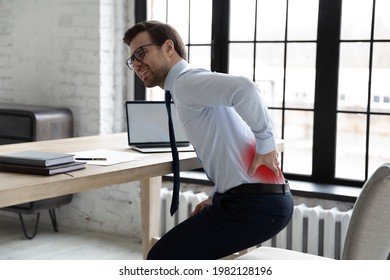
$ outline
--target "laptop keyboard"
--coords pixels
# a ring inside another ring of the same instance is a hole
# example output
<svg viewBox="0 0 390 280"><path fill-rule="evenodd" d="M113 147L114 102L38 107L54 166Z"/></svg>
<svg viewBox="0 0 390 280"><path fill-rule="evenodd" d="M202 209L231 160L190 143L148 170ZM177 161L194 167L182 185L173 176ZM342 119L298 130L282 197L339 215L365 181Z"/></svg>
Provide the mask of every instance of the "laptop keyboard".
<svg viewBox="0 0 390 280"><path fill-rule="evenodd" d="M159 144L157 143L155 144L140 144L134 145L135 147L140 148L170 148L170 144L163 143ZM188 143L176 143L176 146L179 147L187 147L191 145Z"/></svg>

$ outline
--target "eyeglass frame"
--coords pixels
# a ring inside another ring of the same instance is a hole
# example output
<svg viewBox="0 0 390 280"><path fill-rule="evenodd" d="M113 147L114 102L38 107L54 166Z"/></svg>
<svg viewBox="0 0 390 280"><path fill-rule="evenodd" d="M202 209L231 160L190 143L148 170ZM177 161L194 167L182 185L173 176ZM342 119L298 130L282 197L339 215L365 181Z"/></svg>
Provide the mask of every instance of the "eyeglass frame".
<svg viewBox="0 0 390 280"><path fill-rule="evenodd" d="M146 47L154 45L159 46L161 46L161 44L157 43L149 43L147 44L141 45L141 46L137 48L131 56L126 60L126 64L130 70L134 70L133 65L135 60L136 60L141 63L145 56L145 52L143 48ZM136 53L140 51L142 51L142 58L137 58L137 57Z"/></svg>

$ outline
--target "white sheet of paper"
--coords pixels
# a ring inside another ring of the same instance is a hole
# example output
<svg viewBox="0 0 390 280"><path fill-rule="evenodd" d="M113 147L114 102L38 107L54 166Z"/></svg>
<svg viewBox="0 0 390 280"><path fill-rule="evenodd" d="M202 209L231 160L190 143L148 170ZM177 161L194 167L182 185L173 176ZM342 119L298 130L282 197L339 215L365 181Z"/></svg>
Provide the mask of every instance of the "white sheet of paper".
<svg viewBox="0 0 390 280"><path fill-rule="evenodd" d="M82 161L88 163L86 164L95 165L100 165L105 166L112 165L135 160L139 157L138 155L133 153L123 152L111 150L100 149L98 150L94 150L84 151L72 153L73 154L76 161ZM77 158L86 158L93 159L100 158L104 158L107 160L77 160Z"/></svg>

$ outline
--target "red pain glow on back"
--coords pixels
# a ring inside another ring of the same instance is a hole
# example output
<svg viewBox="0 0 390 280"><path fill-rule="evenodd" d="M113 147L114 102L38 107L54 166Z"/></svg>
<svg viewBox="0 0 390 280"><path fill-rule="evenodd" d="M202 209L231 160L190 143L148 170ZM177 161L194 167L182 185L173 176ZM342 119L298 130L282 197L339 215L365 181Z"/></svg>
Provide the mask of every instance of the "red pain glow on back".
<svg viewBox="0 0 390 280"><path fill-rule="evenodd" d="M275 184L283 184L285 183L285 179L283 174L281 170L279 168L279 172L278 176L270 169L266 166L264 165L260 165L262 166L259 166L255 173L253 177L257 178L260 182L264 183ZM247 149L244 153L244 161L249 170L250 165L251 166L256 150L255 144L253 145L248 145Z"/></svg>

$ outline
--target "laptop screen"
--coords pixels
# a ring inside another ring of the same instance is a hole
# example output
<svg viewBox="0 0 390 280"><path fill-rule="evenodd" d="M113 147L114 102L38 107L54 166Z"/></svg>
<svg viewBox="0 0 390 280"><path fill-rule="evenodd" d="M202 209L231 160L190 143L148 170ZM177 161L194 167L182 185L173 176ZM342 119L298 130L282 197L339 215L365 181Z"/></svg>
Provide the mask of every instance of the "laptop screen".
<svg viewBox="0 0 390 280"><path fill-rule="evenodd" d="M169 147L169 138L168 117L164 101L127 101L126 104L127 128L129 145L144 145L148 144L152 145L161 144L167 144ZM180 123L178 122L175 110L174 104L172 104L172 116L175 133L176 143L187 143L189 142L185 135Z"/></svg>

